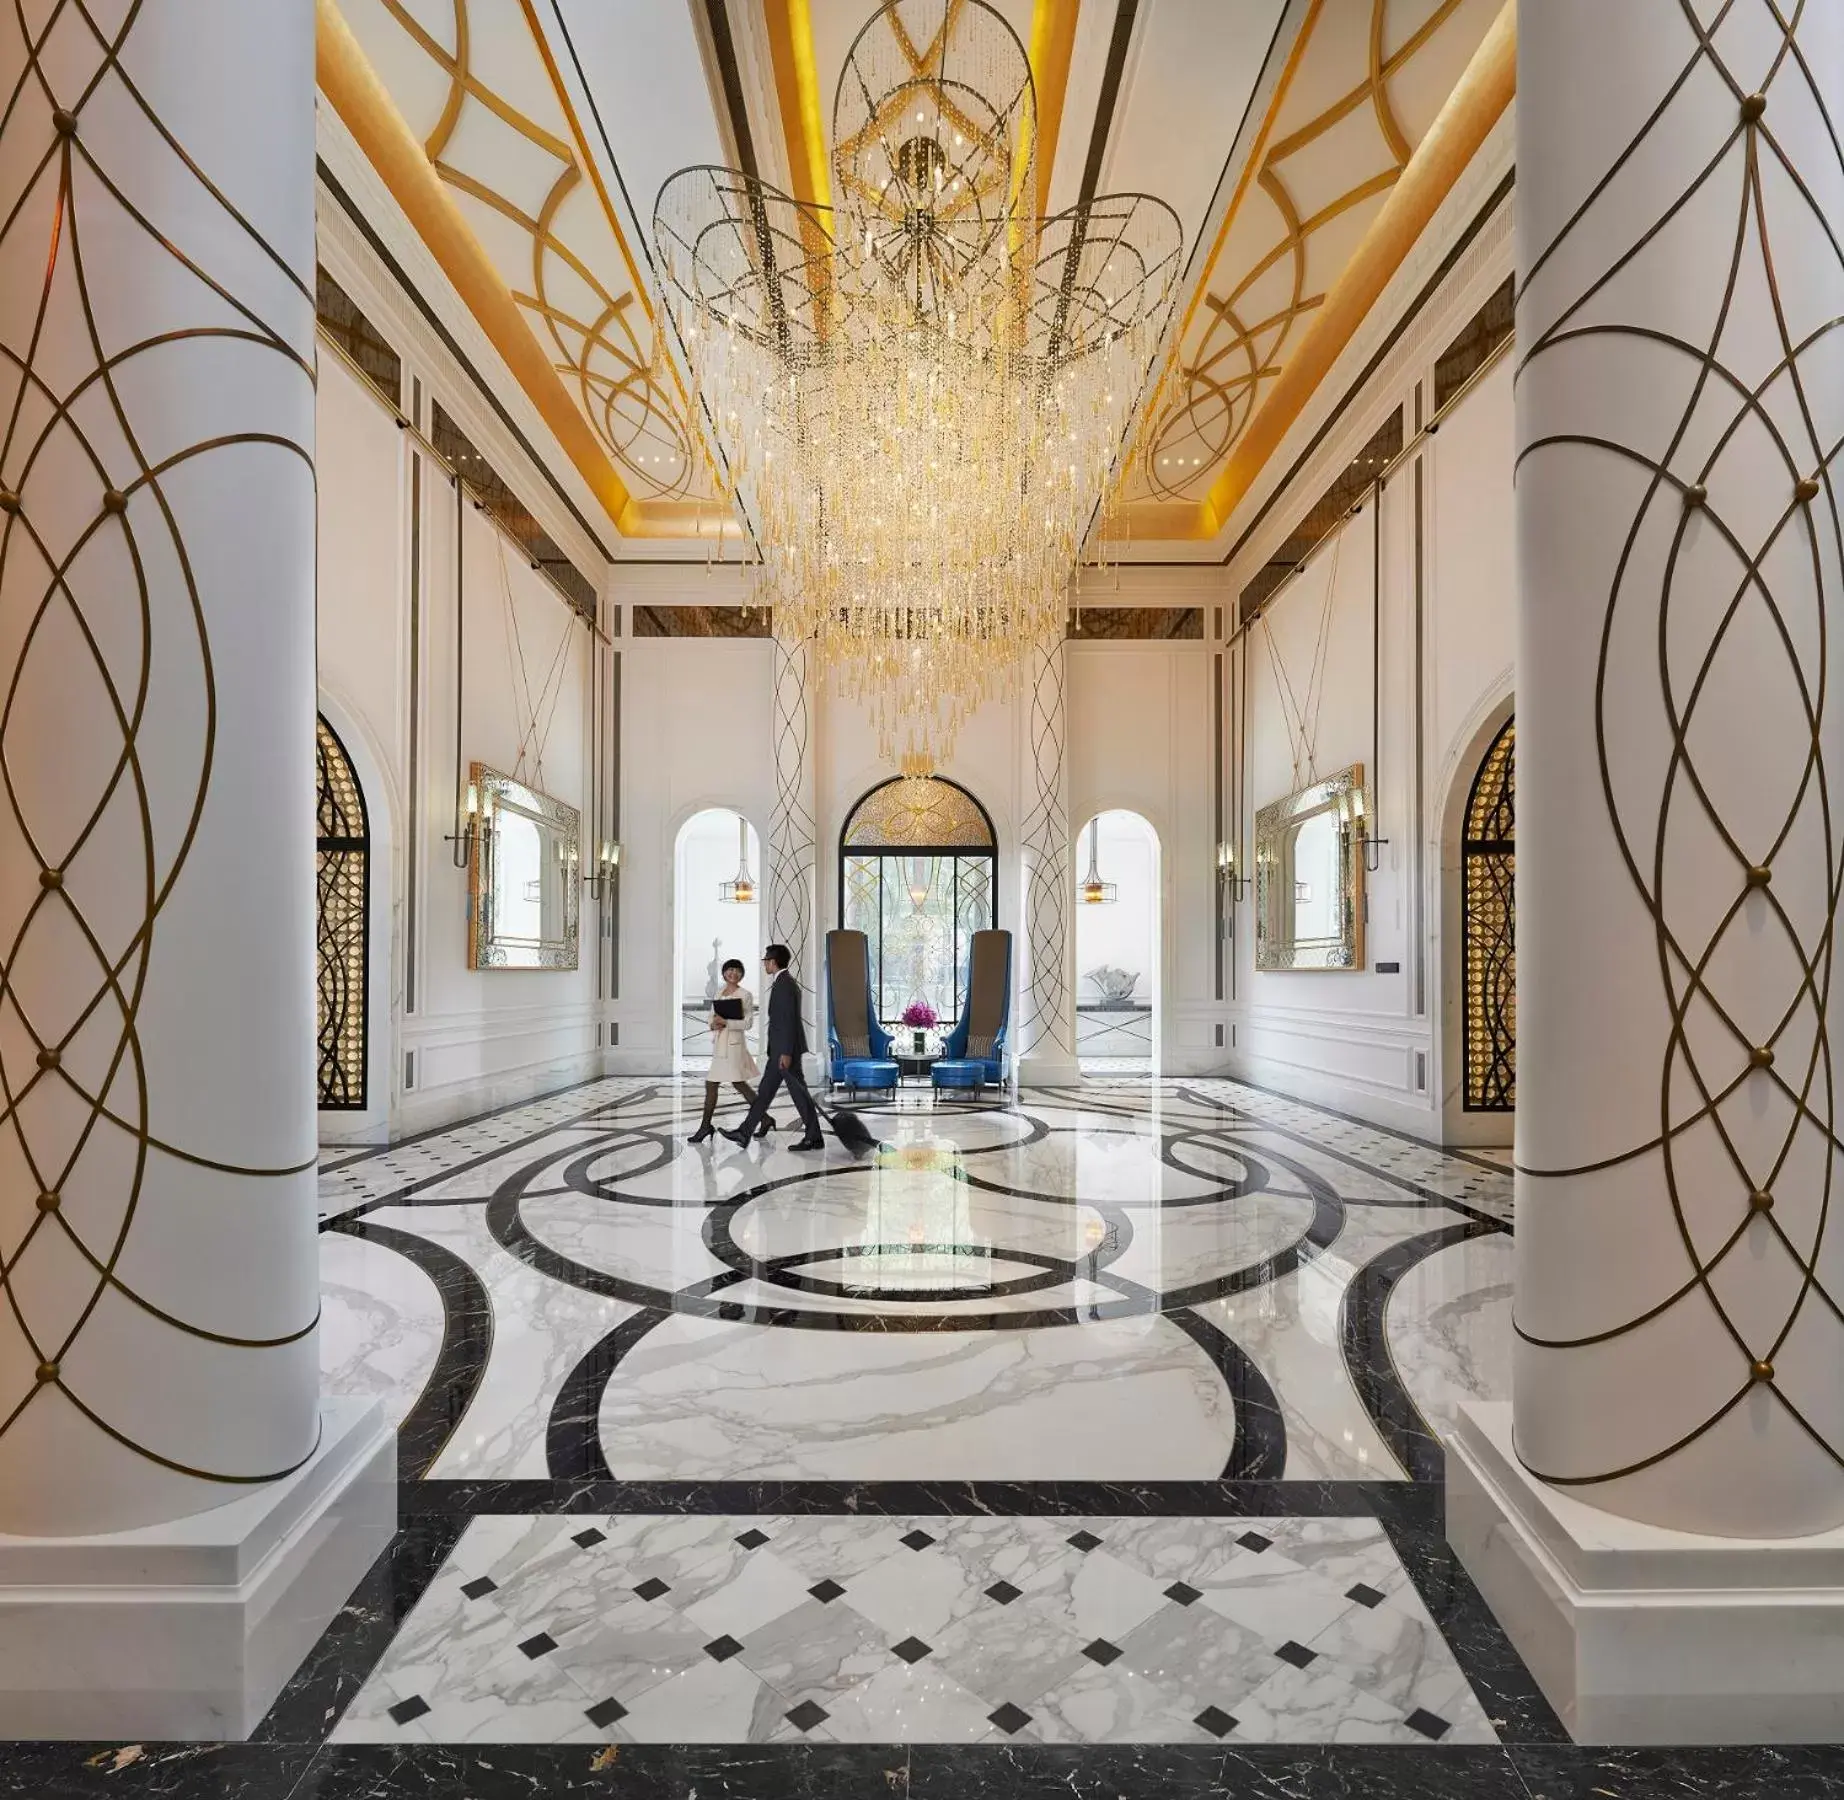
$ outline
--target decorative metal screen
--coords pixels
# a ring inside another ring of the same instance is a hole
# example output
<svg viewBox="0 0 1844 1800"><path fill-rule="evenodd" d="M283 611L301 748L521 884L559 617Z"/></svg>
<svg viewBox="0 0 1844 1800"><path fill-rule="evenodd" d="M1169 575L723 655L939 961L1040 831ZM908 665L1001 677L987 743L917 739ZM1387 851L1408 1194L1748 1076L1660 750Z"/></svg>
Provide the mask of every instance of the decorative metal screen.
<svg viewBox="0 0 1844 1800"><path fill-rule="evenodd" d="M367 1104L367 1024L369 831L364 799L347 752L325 718L317 718L317 945L318 1025L317 1048L318 1104L322 1111L363 1111Z"/></svg>
<svg viewBox="0 0 1844 1800"><path fill-rule="evenodd" d="M846 928L864 931L868 940L874 1003L882 1023L894 1026L911 1000L927 1000L947 1024L958 1017L964 998L964 981L973 932L992 926L996 912L996 840L989 817L971 793L940 778L901 777L869 792L852 812L842 833L840 861L840 921Z"/></svg>
<svg viewBox="0 0 1844 1800"><path fill-rule="evenodd" d="M1466 1111L1510 1113L1515 1110L1516 986L1515 975L1515 722L1508 719L1482 759L1467 802L1462 859L1462 939L1464 1068L1463 1106Z"/></svg>

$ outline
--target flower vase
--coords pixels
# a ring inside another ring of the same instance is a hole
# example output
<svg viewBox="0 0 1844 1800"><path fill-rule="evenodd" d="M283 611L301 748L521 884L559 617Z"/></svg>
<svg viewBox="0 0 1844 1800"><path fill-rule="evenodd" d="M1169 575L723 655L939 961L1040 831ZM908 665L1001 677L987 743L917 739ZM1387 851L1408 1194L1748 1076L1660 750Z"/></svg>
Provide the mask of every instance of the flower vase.
<svg viewBox="0 0 1844 1800"><path fill-rule="evenodd" d="M919 1055L925 1053L926 1045L926 1033L920 1029L916 1029L913 1033L913 1047L915 1054Z"/></svg>

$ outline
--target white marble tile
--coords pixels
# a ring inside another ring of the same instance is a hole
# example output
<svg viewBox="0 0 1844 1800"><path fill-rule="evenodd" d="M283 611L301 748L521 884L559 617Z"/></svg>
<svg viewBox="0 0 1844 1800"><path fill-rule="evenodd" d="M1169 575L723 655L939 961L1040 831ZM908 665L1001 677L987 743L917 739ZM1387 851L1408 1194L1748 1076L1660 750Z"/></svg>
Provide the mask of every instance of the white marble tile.
<svg viewBox="0 0 1844 1800"><path fill-rule="evenodd" d="M624 1360L605 1390L599 1427L609 1465L628 1477L934 1478L949 1474L965 1479L1210 1478L1221 1472L1234 1433L1233 1410L1220 1377L1195 1344L1173 1324L1151 1317L1025 1331L901 1333L777 1330L678 1316L659 1326Z"/></svg>
<svg viewBox="0 0 1844 1800"><path fill-rule="evenodd" d="M1401 1713L1380 1699L1362 1693L1326 1662L1317 1661L1303 1670L1280 1662L1262 1684L1240 1698L1231 1711L1237 1723L1231 1741L1255 1743L1416 1743L1426 1746L1430 1739L1408 1728Z"/></svg>
<svg viewBox="0 0 1844 1800"><path fill-rule="evenodd" d="M491 1352L480 1389L431 1470L433 1478L542 1477L549 1473L545 1444L551 1404L568 1373L607 1332L638 1309L555 1282L508 1254L487 1231L482 1207L386 1207L371 1215L380 1223L417 1233L461 1256L482 1277L492 1298L494 1313Z"/></svg>
<svg viewBox="0 0 1844 1800"><path fill-rule="evenodd" d="M1493 1235L1451 1245L1408 1270L1396 1286L1386 1313L1386 1336L1395 1364L1416 1405L1434 1428L1444 1435L1459 1404L1470 1400L1507 1401L1511 1398L1513 1241L1508 1235Z"/></svg>
<svg viewBox="0 0 1844 1800"><path fill-rule="evenodd" d="M788 1702L737 1658L718 1663L705 1658L702 1664L653 1687L638 1696L618 1726L627 1740L640 1743L761 1743L769 1741L784 1724Z"/></svg>
<svg viewBox="0 0 1844 1800"><path fill-rule="evenodd" d="M1083 1666L1062 1683L1023 1707L1031 1721L1017 1733L1018 1738L1056 1744L1102 1743L1191 1743L1215 1741L1173 1696L1130 1669L1103 1669L1083 1658Z"/></svg>
<svg viewBox="0 0 1844 1800"><path fill-rule="evenodd" d="M319 1339L322 1390L328 1394L379 1399L392 1426L399 1425L418 1399L436 1362L443 1338L444 1306L435 1284L419 1267L392 1249L336 1231L319 1237L322 1312Z"/></svg>
<svg viewBox="0 0 1844 1800"><path fill-rule="evenodd" d="M731 1580L682 1606L683 1616L714 1638L726 1635L745 1640L768 1624L804 1604L811 1583L792 1566L777 1556L770 1545L751 1550Z"/></svg>
<svg viewBox="0 0 1844 1800"><path fill-rule="evenodd" d="M867 1743L960 1743L977 1741L991 1731L991 1705L966 1691L928 1657L913 1665L891 1656L879 1672L841 1695L828 1710L827 1730L837 1741Z"/></svg>
<svg viewBox="0 0 1844 1800"><path fill-rule="evenodd" d="M993 1716L1016 1706L1030 1716L1015 1736L1046 1741L1211 1741L1247 1715L1228 1735L1328 1742L1339 1731L1375 1741L1415 1741L1404 1719L1419 1707L1443 1720L1444 1742L1492 1742L1491 1727L1373 1520L760 1517L481 1517L471 1525L342 1721L343 1741L844 1741L973 1742L1010 1736ZM1356 1568L1390 1598L1369 1610L1329 1586ZM1289 1644L1310 1647L1304 1680L1276 1654ZM388 1709L407 1700L431 1710L400 1724ZM597 1726L586 1715L607 1700L627 1710ZM1257 1532L1270 1546L1258 1551L1236 1541ZM1283 1552L1326 1556L1319 1570Z"/></svg>

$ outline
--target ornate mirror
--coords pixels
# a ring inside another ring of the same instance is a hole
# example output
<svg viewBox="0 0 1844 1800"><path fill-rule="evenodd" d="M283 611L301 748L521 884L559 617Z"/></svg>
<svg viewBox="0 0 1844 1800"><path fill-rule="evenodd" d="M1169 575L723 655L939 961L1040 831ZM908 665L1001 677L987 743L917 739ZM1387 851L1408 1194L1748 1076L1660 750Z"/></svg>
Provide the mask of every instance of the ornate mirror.
<svg viewBox="0 0 1844 1800"><path fill-rule="evenodd" d="M576 809L481 764L472 764L469 810L478 816L470 854L469 968L479 970L575 970L578 966L580 871L580 815Z"/></svg>
<svg viewBox="0 0 1844 1800"><path fill-rule="evenodd" d="M1361 970L1363 963L1365 791L1363 766L1359 763L1259 810L1256 820L1256 967L1260 970Z"/></svg>

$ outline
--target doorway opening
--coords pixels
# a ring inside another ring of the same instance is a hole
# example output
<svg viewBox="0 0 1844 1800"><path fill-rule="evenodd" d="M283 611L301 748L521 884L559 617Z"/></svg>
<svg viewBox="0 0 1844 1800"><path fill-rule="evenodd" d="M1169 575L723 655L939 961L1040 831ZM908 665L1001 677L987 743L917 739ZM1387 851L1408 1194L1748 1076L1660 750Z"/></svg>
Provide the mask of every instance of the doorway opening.
<svg viewBox="0 0 1844 1800"><path fill-rule="evenodd" d="M729 808L710 808L694 814L680 829L675 850L674 915L674 971L675 1069L699 1074L709 1065L709 1001L721 984L721 963L733 957L744 962L746 984L760 999L762 935L762 850L756 831L741 814Z"/></svg>
<svg viewBox="0 0 1844 1800"><path fill-rule="evenodd" d="M1149 1077L1158 1074L1161 1034L1161 846L1156 828L1138 812L1116 809L1097 813L1084 826L1076 842L1075 928L1077 983L1076 1023L1078 1064L1084 1076Z"/></svg>
<svg viewBox="0 0 1844 1800"><path fill-rule="evenodd" d="M863 931L867 938L873 1006L886 1029L909 1028L903 1016L915 1007L934 1014L936 1025L923 1028L925 1039L938 1045L960 1017L973 935L995 924L998 887L996 835L989 815L972 793L944 777L913 778L905 775L870 790L852 809L841 832L839 918L845 928Z"/></svg>

